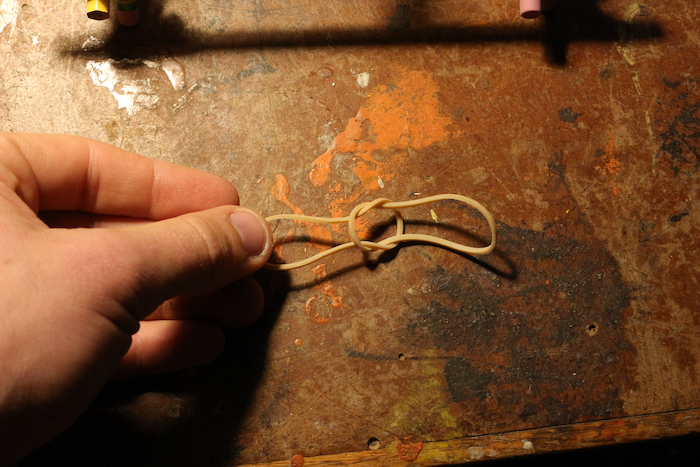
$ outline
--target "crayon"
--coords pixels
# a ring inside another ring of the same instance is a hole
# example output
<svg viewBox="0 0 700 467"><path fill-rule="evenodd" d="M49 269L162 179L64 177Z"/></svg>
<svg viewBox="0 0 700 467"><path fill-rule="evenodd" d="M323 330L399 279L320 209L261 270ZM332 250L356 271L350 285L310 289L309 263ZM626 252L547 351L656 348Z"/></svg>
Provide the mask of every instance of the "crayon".
<svg viewBox="0 0 700 467"><path fill-rule="evenodd" d="M88 18L96 20L103 20L109 18L109 8L110 0L87 0L87 14Z"/></svg>
<svg viewBox="0 0 700 467"><path fill-rule="evenodd" d="M133 26L138 23L140 17L139 10L139 5L138 0L117 0L117 15L119 23L124 26Z"/></svg>
<svg viewBox="0 0 700 467"><path fill-rule="evenodd" d="M523 18L532 19L539 17L542 13L542 11L553 9L556 5L556 0L520 0L520 13Z"/></svg>

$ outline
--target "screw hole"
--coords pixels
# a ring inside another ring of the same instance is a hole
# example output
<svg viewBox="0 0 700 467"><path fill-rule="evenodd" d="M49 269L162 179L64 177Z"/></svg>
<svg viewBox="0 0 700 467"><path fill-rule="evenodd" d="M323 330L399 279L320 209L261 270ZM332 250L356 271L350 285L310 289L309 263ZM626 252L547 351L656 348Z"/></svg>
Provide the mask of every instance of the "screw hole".
<svg viewBox="0 0 700 467"><path fill-rule="evenodd" d="M380 441L376 438L370 438L368 441L368 448L371 450L378 450L381 446L381 445Z"/></svg>
<svg viewBox="0 0 700 467"><path fill-rule="evenodd" d="M586 331L589 336L593 336L598 333L599 328L597 324L593 323L587 327Z"/></svg>
<svg viewBox="0 0 700 467"><path fill-rule="evenodd" d="M402 353L398 355L398 359L401 361L404 361L406 358L405 354Z"/></svg>

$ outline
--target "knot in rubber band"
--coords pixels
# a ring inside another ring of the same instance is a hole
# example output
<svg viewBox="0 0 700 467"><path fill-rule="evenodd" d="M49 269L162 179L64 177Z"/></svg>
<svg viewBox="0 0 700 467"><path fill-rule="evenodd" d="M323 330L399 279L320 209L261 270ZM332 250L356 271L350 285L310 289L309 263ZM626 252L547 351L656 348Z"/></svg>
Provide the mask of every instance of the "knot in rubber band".
<svg viewBox="0 0 700 467"><path fill-rule="evenodd" d="M384 250L388 250L397 246L399 242L391 244L386 244L361 240L356 231L355 224L356 218L365 214L375 208L384 208L387 203L393 203L388 198L379 198L372 201L360 203L352 210L348 217L348 226L349 234L355 246L364 251L368 252L379 249ZM397 226L396 234L389 238L394 238L404 234L404 221L399 210L391 208L387 208L393 210L396 220Z"/></svg>
<svg viewBox="0 0 700 467"><path fill-rule="evenodd" d="M473 255L482 255L490 253L496 246L497 233L494 218L486 208L475 200L458 194L442 194L414 200L399 202L394 202L386 198L379 198L372 201L361 203L354 207L350 214L344 217L330 218L291 214L274 215L266 218L267 222L284 219L325 224L347 223L350 237L352 241L339 245L300 261L286 264L266 263L265 268L273 270L289 270L305 266L330 255L349 248L356 247L366 252L378 250L389 250L404 242L414 241L438 245L462 253ZM442 200L456 200L475 208L485 217L491 232L491 242L485 247L472 247L438 237L424 234L408 234L404 232L405 224L399 209L414 207ZM373 209L388 209L393 211L396 221L396 234L377 242L360 239L355 227L356 219Z"/></svg>

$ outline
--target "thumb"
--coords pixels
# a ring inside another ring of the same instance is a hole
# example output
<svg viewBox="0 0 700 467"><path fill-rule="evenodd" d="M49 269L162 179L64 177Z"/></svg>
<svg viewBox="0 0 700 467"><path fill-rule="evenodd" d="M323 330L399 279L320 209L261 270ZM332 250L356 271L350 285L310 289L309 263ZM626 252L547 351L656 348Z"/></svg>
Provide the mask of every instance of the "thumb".
<svg viewBox="0 0 700 467"><path fill-rule="evenodd" d="M128 257L126 272L131 279L131 287L126 288L131 297L126 297L127 306L141 320L167 299L182 295L201 294L211 292L252 273L262 267L270 257L272 246L272 234L269 225L261 215L251 210L237 206L223 206L207 210L186 214L175 218L118 230L126 236Z"/></svg>

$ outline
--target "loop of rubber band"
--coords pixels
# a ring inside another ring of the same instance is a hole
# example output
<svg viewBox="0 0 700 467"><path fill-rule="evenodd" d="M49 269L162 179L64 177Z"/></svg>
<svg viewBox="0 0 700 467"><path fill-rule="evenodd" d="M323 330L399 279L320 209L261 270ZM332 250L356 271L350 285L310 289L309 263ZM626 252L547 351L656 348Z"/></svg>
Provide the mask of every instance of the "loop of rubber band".
<svg viewBox="0 0 700 467"><path fill-rule="evenodd" d="M274 215L266 218L268 222L284 219L296 221L313 222L323 224L330 224L347 223L350 237L352 241L339 245L297 262L285 264L267 263L264 268L279 271L295 269L315 262L325 257L349 248L356 247L366 252L377 250L390 250L402 242L415 241L437 245L459 252L471 255L484 255L490 253L496 246L497 233L494 218L484 206L475 200L458 194L442 194L414 200L399 202L393 202L386 198L379 198L372 201L360 203L354 208L348 216L331 218L291 214ZM443 200L456 200L475 208L485 217L491 232L491 243L484 247L472 247L434 236L422 234L408 234L404 233L405 222L399 210ZM355 220L373 209L388 209L393 211L396 219L396 234L377 242L361 240L358 235L355 228Z"/></svg>

